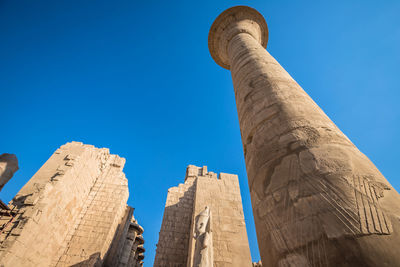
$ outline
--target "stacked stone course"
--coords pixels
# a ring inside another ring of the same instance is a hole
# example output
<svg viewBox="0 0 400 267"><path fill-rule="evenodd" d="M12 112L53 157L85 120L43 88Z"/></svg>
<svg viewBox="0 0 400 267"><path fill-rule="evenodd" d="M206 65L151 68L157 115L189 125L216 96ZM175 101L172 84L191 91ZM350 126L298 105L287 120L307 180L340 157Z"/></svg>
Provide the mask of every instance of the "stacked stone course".
<svg viewBox="0 0 400 267"><path fill-rule="evenodd" d="M142 261L138 261L133 265L126 265L129 261L125 263L118 263L124 249L128 249L130 254L135 253L126 241L129 227L133 214L133 209L126 204L129 195L126 177L122 171L126 159L110 154L108 149L98 149L93 146L75 142L61 146L18 193L9 204L2 207L1 213L8 216L1 216L0 249L0 266L126 266L140 266ZM109 265L110 262L118 264Z"/></svg>
<svg viewBox="0 0 400 267"><path fill-rule="evenodd" d="M193 207L194 195L196 184L195 178L187 178L184 184L181 184L177 187L173 187L168 190L166 205L164 212L163 221L159 235L159 241L157 245L155 261L154 266L185 266L188 254L188 247Z"/></svg>
<svg viewBox="0 0 400 267"><path fill-rule="evenodd" d="M185 183L169 189L157 248L154 266L158 267L171 266L196 266L194 262L195 258L195 246L196 241L195 230L196 221L199 214L208 206L212 214L211 226L213 249L213 266L218 267L233 266L244 267L252 265L245 224L238 180L236 175L221 173L219 176L215 173L207 171L207 167L197 167L189 164L186 172Z"/></svg>

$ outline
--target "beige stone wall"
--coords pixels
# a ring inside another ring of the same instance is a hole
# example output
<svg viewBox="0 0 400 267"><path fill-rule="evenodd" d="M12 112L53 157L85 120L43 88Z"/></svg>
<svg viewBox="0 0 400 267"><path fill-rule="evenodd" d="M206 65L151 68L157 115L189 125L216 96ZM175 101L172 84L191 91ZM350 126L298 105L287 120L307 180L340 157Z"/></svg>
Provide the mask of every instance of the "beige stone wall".
<svg viewBox="0 0 400 267"><path fill-rule="evenodd" d="M159 240L157 246L154 266L186 266L190 233L195 187L195 177L186 178L185 184L181 184L177 187L169 188L167 197L161 229L159 235Z"/></svg>
<svg viewBox="0 0 400 267"><path fill-rule="evenodd" d="M128 195L127 180L122 171L125 160L115 155L111 155L107 149L100 149L80 143L73 142L60 147L40 169L19 192L10 203L10 208L17 214L12 222L4 229L0 236L0 265L5 266L68 266L81 263L87 264L102 261L108 250L117 228L125 214Z"/></svg>
<svg viewBox="0 0 400 267"><path fill-rule="evenodd" d="M121 222L126 210L126 204L129 195L127 185L127 181L122 172L123 163L121 159L114 155L105 163L110 166L107 171L103 172L92 188L90 192L74 228L67 236L65 240L67 246L64 250L63 254L59 259L56 266L70 266L84 261L89 257L98 253L100 259L103 259L110 246L117 228Z"/></svg>
<svg viewBox="0 0 400 267"><path fill-rule="evenodd" d="M200 168L189 164L186 174L185 183L169 189L167 198L167 202L159 238L154 266L159 267L168 266L193 266L194 252L195 248L194 229L195 220L197 215L204 210L205 206L209 206L212 213L212 228L214 260L214 266L236 266L241 267L252 266L251 258L244 218L239 186L237 175L227 174L221 173L219 179L216 173L208 172L206 166Z"/></svg>
<svg viewBox="0 0 400 267"><path fill-rule="evenodd" d="M216 175L198 176L195 196L194 209L192 220L190 250L191 254L188 266L192 266L194 249L194 224L196 216L203 211L207 205L210 209L212 214L211 227L213 237L214 267L223 267L234 266L241 267L252 266L251 258L244 217L238 179L237 175L221 173L218 179Z"/></svg>

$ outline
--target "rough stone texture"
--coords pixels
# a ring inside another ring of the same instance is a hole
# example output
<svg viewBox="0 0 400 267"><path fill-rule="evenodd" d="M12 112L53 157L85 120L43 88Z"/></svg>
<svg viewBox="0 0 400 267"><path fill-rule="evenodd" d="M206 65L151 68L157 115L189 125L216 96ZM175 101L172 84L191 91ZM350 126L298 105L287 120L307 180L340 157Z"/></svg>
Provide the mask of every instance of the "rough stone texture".
<svg viewBox="0 0 400 267"><path fill-rule="evenodd" d="M236 266L241 267L252 266L251 258L245 225L238 178L236 175L221 173L218 178L217 174L212 172L208 172L206 167L197 167L189 164L186 174L185 184L169 189L166 206L159 239L154 266L194 266L195 250L196 243L195 234L196 233L195 224L196 220L200 214L208 206L212 214L211 225L213 250L214 266Z"/></svg>
<svg viewBox="0 0 400 267"><path fill-rule="evenodd" d="M268 37L267 26L263 17L255 10L248 7L240 6L226 10L218 17L211 28L209 38L210 53L217 63L223 67L231 70L237 106L259 246L263 265L268 266L400 266L400 240L399 231L400 199L399 195L366 156L362 154L279 64L265 49Z"/></svg>
<svg viewBox="0 0 400 267"><path fill-rule="evenodd" d="M15 172L19 169L17 157L13 154L12 154L5 153L0 155L0 191L1 191L5 184L11 179Z"/></svg>
<svg viewBox="0 0 400 267"><path fill-rule="evenodd" d="M191 226L195 187L195 177L187 177L184 184L180 184L178 187L169 188L166 202L163 219L156 251L154 266L160 267L179 266L186 266L188 254L188 249Z"/></svg>
<svg viewBox="0 0 400 267"><path fill-rule="evenodd" d="M72 142L60 147L18 193L8 205L12 217L7 224L2 225L0 237L0 266L102 266L107 256L113 258L121 249L114 243L125 243L127 232L122 230L132 217L132 209L126 205L128 194L127 180L122 170L126 159L110 154L108 149L99 149L92 146L76 142Z"/></svg>

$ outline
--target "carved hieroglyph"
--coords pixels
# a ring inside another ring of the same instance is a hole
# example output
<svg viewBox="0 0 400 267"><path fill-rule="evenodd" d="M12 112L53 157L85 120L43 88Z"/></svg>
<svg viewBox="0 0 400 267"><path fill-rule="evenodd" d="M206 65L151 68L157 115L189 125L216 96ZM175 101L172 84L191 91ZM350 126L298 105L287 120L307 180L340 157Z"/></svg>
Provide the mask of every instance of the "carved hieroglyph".
<svg viewBox="0 0 400 267"><path fill-rule="evenodd" d="M211 218L211 213L210 209L207 205L204 210L198 215L196 219L195 232L195 240L196 238L194 261L194 267L213 267L213 245L212 241Z"/></svg>
<svg viewBox="0 0 400 267"><path fill-rule="evenodd" d="M400 199L398 194L368 158L360 152L292 78L265 49L268 41L268 29L264 18L254 9L242 5L225 10L216 20L211 27L209 37L209 47L212 57L220 66L231 70L251 195L259 246L263 264L267 266L400 266L400 240L399 231Z"/></svg>

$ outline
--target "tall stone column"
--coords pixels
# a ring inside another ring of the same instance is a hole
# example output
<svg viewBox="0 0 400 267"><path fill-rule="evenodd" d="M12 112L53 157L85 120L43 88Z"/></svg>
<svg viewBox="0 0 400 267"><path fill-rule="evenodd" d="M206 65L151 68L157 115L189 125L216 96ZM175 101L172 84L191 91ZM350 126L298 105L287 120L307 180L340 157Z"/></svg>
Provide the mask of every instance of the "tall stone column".
<svg viewBox="0 0 400 267"><path fill-rule="evenodd" d="M400 266L400 239L399 232L400 196L368 158L358 150L306 93L265 49L268 41L268 29L264 18L254 9L242 5L225 10L214 22L209 32L209 48L211 55L218 65L231 70L234 87L250 190L258 240L263 266Z"/></svg>

